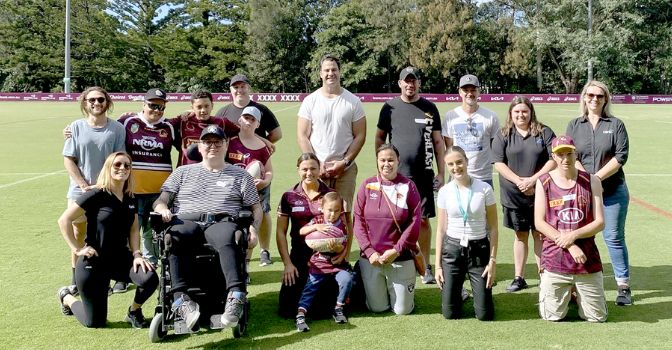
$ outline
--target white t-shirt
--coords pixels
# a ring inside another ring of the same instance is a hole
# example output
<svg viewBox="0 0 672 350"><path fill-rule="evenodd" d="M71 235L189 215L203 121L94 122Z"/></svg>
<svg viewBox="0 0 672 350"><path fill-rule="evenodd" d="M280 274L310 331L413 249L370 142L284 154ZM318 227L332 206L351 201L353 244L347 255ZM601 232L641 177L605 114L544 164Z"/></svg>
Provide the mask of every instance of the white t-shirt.
<svg viewBox="0 0 672 350"><path fill-rule="evenodd" d="M475 240L487 237L486 226L486 206L494 205L496 202L492 187L488 184L477 179L472 178L472 197L467 209L468 217L466 224L464 222L463 217L458 206L457 195L457 187L454 181L452 181L442 187L438 193L437 205L440 210L446 210L446 214L448 223L446 233L449 236L460 240L464 234L470 240ZM461 187L460 192L461 207L466 209L469 195L467 189Z"/></svg>
<svg viewBox="0 0 672 350"><path fill-rule="evenodd" d="M322 162L342 159L345 155L354 138L351 125L365 116L363 106L358 97L343 88L340 95L334 98L326 98L319 89L305 98L298 113L299 117L311 121L312 128L310 141L318 159Z"/></svg>
<svg viewBox="0 0 672 350"><path fill-rule="evenodd" d="M453 139L453 144L464 149L469 160L468 167L468 171L469 175L481 180L492 180L492 174L493 168L491 154L491 141L500 127L499 121L496 114L492 111L480 106L477 110L471 117L463 110L460 105L454 109L447 112L442 127L442 135Z"/></svg>

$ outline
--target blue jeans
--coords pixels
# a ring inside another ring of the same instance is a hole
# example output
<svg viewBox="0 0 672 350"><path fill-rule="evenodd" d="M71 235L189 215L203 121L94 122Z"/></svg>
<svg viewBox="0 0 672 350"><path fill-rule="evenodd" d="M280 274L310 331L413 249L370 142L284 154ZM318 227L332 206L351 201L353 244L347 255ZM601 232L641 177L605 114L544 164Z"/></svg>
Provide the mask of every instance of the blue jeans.
<svg viewBox="0 0 672 350"><path fill-rule="evenodd" d="M158 258L160 254L158 245L159 244L153 241L153 233L149 221L149 219L153 204L159 196L159 194L141 194L134 196L136 197L138 213L139 227L141 235L143 255L149 261L156 266L158 262Z"/></svg>
<svg viewBox="0 0 672 350"><path fill-rule="evenodd" d="M620 284L629 284L630 277L628 252L625 240L625 225L629 201L629 192L625 182L618 187L614 193L603 198L604 206L604 217L605 223L603 232L603 236L611 261L616 281Z"/></svg>
<svg viewBox="0 0 672 350"><path fill-rule="evenodd" d="M324 274L309 274L308 279L305 285L297 307L308 310L319 288L319 286L323 281L332 276L335 278L339 288L339 292L337 298L337 305L344 305L346 300L349 295L352 285L352 275L350 271L341 270L336 273Z"/></svg>

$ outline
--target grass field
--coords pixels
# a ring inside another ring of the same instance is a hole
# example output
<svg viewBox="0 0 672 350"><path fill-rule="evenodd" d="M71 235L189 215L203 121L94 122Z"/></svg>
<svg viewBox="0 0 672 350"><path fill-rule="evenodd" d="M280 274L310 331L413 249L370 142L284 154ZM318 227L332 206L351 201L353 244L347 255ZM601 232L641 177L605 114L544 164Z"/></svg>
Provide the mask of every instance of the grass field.
<svg viewBox="0 0 672 350"><path fill-rule="evenodd" d="M310 333L297 334L292 321L280 319L276 313L282 266L275 248L271 251L276 263L270 267L260 269L254 260L252 264L252 284L249 289L252 311L247 336L235 340L229 332L203 332L192 336L169 337L160 345L149 343L147 330L132 330L122 321L133 293L110 296L109 329L84 329L74 318L61 315L55 296L56 289L70 280L68 250L57 228L56 220L66 205L67 176L63 169L61 129L80 115L76 103L6 102L0 104L0 190L0 220L4 223L0 235L0 349L66 348L103 349L175 348L312 349L469 348L564 349L607 348L635 349L646 348L672 348L672 237L670 228L672 223L672 165L669 154L672 144L672 111L667 105L615 105L615 112L626 123L630 136L630 157L625 169L632 198L627 224L635 305L625 308L614 306L615 286L607 252L600 237L598 241L605 265L605 285L609 308L608 323L590 324L578 321L576 310L570 311L569 322L550 323L539 320L536 307L538 279L532 277L533 259L529 259L527 276L532 287L517 294L506 294L505 288L513 277L512 247L513 232L500 227L500 244L495 292L496 321L484 323L474 319L470 301L465 307L469 314L465 320L447 321L440 315L440 295L437 287L418 284L415 311L409 316L397 317L389 313L378 315L359 313L351 315L349 325L337 326L331 321L312 321ZM279 103L269 105L280 121L284 135L273 158L275 170L271 207L276 205L281 193L296 182L295 160L299 153L296 141L295 121L299 103ZM365 104L368 119L368 140L358 159L360 180L374 174L373 138L380 103ZM577 114L577 105L541 104L536 106L539 118L561 135L568 121ZM118 103L113 114L140 109L140 103ZM188 108L186 103L170 103L166 115L174 115ZM508 104L485 104L504 117ZM145 315L151 317L156 300L152 297L145 307ZM442 103L439 108L442 114L455 105ZM354 248L350 261L355 261L358 252Z"/></svg>

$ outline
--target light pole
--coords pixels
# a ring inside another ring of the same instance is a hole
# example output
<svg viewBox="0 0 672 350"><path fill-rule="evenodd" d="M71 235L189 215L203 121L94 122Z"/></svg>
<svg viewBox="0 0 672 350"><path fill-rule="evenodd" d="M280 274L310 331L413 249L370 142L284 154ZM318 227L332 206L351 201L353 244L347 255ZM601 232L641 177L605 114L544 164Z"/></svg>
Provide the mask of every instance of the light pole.
<svg viewBox="0 0 672 350"><path fill-rule="evenodd" d="M588 29L589 51L589 55L587 67L588 71L588 81L593 81L593 74L592 55L593 51L592 32L592 0L588 0Z"/></svg>
<svg viewBox="0 0 672 350"><path fill-rule="evenodd" d="M70 93L70 33L70 10L71 0L66 0L66 7L65 30L65 55L64 62L65 60L64 76L63 80L65 93Z"/></svg>

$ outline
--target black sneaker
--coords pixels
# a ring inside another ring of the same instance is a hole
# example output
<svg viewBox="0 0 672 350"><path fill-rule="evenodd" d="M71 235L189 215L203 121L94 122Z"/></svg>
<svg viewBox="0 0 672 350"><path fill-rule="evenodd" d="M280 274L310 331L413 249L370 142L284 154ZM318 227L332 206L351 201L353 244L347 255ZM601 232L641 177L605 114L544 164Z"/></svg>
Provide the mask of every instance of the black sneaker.
<svg viewBox="0 0 672 350"><path fill-rule="evenodd" d="M200 316L200 309L198 304L190 299L185 293L182 296L174 301L172 305L172 310L176 315L179 318L185 321L188 329L193 330L197 324L199 320Z"/></svg>
<svg viewBox="0 0 672 350"><path fill-rule="evenodd" d="M523 277L517 276L516 276L510 285L506 288L506 292L511 293L515 292L528 288L528 285Z"/></svg>
<svg viewBox="0 0 672 350"><path fill-rule="evenodd" d="M421 280L423 284L436 284L436 281L434 275L433 277L432 269L431 265L427 265L427 267L424 275L422 276Z"/></svg>
<svg viewBox="0 0 672 350"><path fill-rule="evenodd" d="M63 303L63 299L68 295L72 295L73 294L71 289L70 287L72 286L66 286L59 288L57 292L57 298L58 298L61 310L62 313L67 316L73 315L72 311L69 306L67 306Z"/></svg>
<svg viewBox="0 0 672 350"><path fill-rule="evenodd" d="M244 307L246 300L246 295L242 292L238 292L230 291L227 299L224 312L221 316L221 321L224 327L228 327L232 328L237 326L244 309Z"/></svg>
<svg viewBox="0 0 672 350"><path fill-rule="evenodd" d="M346 317L344 314L343 309L342 307L337 307L334 309L333 316L333 317L336 323L339 324L344 324L348 322L348 321Z"/></svg>
<svg viewBox="0 0 672 350"><path fill-rule="evenodd" d="M627 306L632 305L632 297L630 288L627 286L619 286L618 288L618 292L616 300L616 305L621 306Z"/></svg>
<svg viewBox="0 0 672 350"><path fill-rule="evenodd" d="M114 285L112 289L112 293L116 294L119 293L125 293L128 289L128 284L125 282L117 281Z"/></svg>
<svg viewBox="0 0 672 350"><path fill-rule="evenodd" d="M132 327L138 329L145 328L147 325L141 308L136 309L135 311L131 311L129 306L129 308L125 321L131 324Z"/></svg>
<svg viewBox="0 0 672 350"><path fill-rule="evenodd" d="M308 332L310 329L306 322L305 317L304 315L300 314L296 316L296 328L298 332Z"/></svg>
<svg viewBox="0 0 672 350"><path fill-rule="evenodd" d="M263 267L266 266L273 264L273 261L271 260L270 253L268 250L262 249L260 253L260 262L259 266Z"/></svg>

